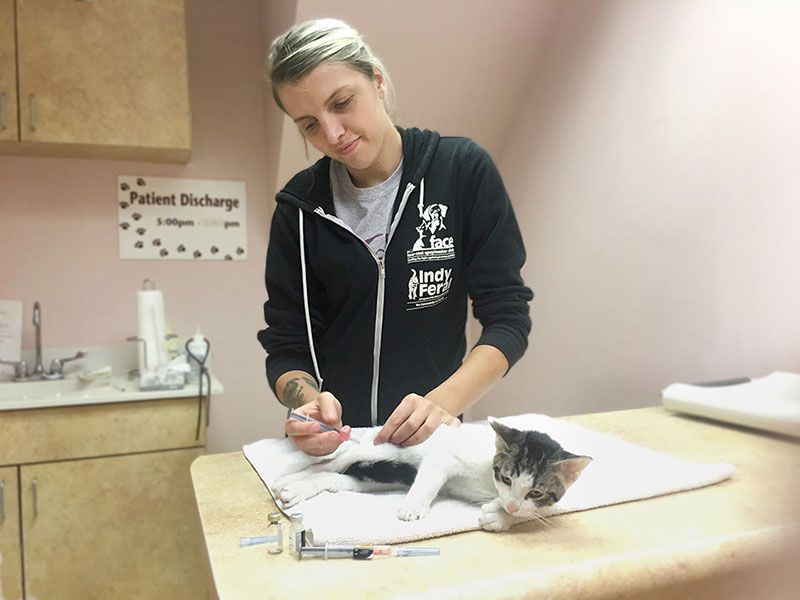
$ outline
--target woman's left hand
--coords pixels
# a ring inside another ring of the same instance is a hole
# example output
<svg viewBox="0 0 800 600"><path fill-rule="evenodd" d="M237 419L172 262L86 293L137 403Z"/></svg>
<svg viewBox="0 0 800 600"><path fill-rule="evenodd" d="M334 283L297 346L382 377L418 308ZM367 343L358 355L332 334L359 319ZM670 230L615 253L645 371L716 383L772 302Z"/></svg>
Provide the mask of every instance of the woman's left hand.
<svg viewBox="0 0 800 600"><path fill-rule="evenodd" d="M385 424L375 438L375 444L387 442L402 446L410 446L418 444L426 440L440 425L459 426L460 420L432 401L417 394L409 394L401 402L387 420Z"/></svg>

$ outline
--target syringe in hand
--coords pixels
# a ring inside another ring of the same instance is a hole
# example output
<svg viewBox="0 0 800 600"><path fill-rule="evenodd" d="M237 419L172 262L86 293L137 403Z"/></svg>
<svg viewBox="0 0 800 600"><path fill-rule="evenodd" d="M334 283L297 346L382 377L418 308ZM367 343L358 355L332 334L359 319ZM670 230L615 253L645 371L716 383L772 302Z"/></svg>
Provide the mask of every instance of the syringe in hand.
<svg viewBox="0 0 800 600"><path fill-rule="evenodd" d="M355 443L359 443L357 439L351 437L350 427L340 428L329 425L317 419L295 411L293 408L289 408L287 415L287 419L303 422L315 423L319 425L321 431L326 432L337 432L343 441L351 441Z"/></svg>

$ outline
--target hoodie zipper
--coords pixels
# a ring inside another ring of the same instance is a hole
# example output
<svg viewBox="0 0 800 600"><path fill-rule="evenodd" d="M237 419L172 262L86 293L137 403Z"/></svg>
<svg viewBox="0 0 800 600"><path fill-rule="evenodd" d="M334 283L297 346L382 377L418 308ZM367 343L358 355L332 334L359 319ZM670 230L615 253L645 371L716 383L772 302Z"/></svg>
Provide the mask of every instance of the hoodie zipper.
<svg viewBox="0 0 800 600"><path fill-rule="evenodd" d="M380 366L380 353L382 341L383 318L385 295L385 285L386 269L384 259L377 257L367 243L358 236L340 219L326 213L320 206L312 212L348 231L366 247L370 255L375 260L378 267L378 273L374 335L373 344L373 370L371 386L370 401L371 421L373 427L378 425L378 393ZM388 249L389 244L403 212L408 199L415 188L414 184L409 182L406 187L400 204L394 216L387 236L384 257Z"/></svg>
<svg viewBox="0 0 800 600"><path fill-rule="evenodd" d="M383 317L383 313L385 294L385 263L383 258L378 259L379 271L376 304L376 316L374 333L373 356L373 372L370 401L372 426L377 426L378 408L378 392L380 361L380 352L382 339ZM388 248L388 236L386 247Z"/></svg>

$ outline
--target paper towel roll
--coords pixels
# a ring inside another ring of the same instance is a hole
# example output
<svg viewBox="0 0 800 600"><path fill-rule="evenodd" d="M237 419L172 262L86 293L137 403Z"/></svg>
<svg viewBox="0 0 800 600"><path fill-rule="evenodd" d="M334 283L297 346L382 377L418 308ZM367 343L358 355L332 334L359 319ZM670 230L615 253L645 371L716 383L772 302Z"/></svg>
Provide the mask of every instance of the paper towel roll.
<svg viewBox="0 0 800 600"><path fill-rule="evenodd" d="M144 342L139 342L139 367L140 373L151 373L159 366L168 363L164 304L163 293L159 290L137 291L138 337ZM146 346L146 353L143 347Z"/></svg>

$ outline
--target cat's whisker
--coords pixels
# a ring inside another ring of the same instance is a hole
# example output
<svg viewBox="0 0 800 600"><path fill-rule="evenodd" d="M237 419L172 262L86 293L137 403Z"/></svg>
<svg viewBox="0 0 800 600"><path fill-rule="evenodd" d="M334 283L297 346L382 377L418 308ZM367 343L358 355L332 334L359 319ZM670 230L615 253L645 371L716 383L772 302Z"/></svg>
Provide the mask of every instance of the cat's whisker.
<svg viewBox="0 0 800 600"><path fill-rule="evenodd" d="M533 516L536 521L550 528L554 528L554 524L550 522L551 521L544 516L537 513L533 513Z"/></svg>

